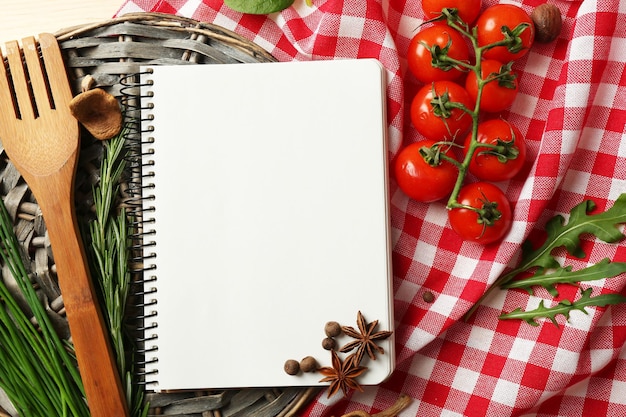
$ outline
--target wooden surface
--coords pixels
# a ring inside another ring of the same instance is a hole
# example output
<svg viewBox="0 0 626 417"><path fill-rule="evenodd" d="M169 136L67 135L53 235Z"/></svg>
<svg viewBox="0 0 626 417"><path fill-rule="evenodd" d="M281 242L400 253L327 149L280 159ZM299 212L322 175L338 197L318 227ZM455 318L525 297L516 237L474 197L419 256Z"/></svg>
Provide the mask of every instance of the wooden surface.
<svg viewBox="0 0 626 417"><path fill-rule="evenodd" d="M55 32L59 29L107 19L112 17L123 4L123 0L0 0L0 41L2 45L7 41L37 34L43 32Z"/></svg>

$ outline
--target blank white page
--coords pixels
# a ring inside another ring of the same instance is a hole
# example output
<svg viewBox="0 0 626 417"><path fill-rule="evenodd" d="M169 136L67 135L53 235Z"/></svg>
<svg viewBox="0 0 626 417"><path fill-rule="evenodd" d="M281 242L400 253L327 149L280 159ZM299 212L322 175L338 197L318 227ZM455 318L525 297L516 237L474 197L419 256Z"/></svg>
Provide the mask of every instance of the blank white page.
<svg viewBox="0 0 626 417"><path fill-rule="evenodd" d="M393 330L391 267L389 236L385 94L384 70L375 59L257 64L170 66L155 66L151 75L153 96L147 100L153 104L153 142L154 200L147 203L155 206L155 252L158 323L158 390L208 388L317 385L322 376L318 373L289 376L282 370L285 360L314 356L322 366L331 366L331 355L321 347L326 322L332 320L355 327L358 310L370 321L380 320L379 330ZM364 384L378 384L391 373L394 363L393 337L381 343L386 353L375 361L363 362L370 369L358 380Z"/></svg>

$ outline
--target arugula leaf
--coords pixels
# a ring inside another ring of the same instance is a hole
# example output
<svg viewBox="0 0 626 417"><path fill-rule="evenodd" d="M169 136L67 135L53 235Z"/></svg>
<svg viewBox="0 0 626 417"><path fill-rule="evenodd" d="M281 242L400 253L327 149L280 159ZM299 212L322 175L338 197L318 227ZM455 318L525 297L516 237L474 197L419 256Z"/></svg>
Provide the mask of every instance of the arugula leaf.
<svg viewBox="0 0 626 417"><path fill-rule="evenodd" d="M521 319L533 326L540 325L535 320L542 317L550 319L558 328L556 316L560 314L564 316L568 321L570 313L575 309L588 314L584 307L596 306L602 307L626 302L626 297L619 294L605 294L594 297L591 297L592 287L581 292L581 298L573 302L569 300L564 300L555 306L549 308L544 306L544 300L540 301L538 308L528 311L524 311L520 307L509 313L502 314L498 317L503 320L508 319Z"/></svg>
<svg viewBox="0 0 626 417"><path fill-rule="evenodd" d="M597 206L593 201L587 200L573 208L570 212L569 221L566 223L563 217L559 215L555 216L547 223L546 228L548 235L543 245L533 250L525 244L522 263L515 269L516 274L534 267L545 268L551 268L558 264L551 254L554 249L561 246L565 247L570 254L579 258L583 258L585 254L580 247L580 235L586 233L592 234L607 243L614 243L625 237L616 226L626 222L626 193L619 196L611 208L604 212L593 215L587 214Z"/></svg>
<svg viewBox="0 0 626 417"><path fill-rule="evenodd" d="M580 246L580 236L584 234L590 234L607 243L614 243L624 238L624 234L618 229L618 225L626 223L626 193L622 193L612 207L604 212L592 215L588 213L595 209L596 205L592 200L586 200L574 207L570 212L569 220L566 222L563 216L559 215L552 218L546 225L547 237L543 244L536 249L527 240L522 246L522 260L516 268L500 276L487 290L465 315L465 320L469 319L491 292L500 287L505 287L522 272L535 268L534 275L536 279L533 285L543 285L541 280L546 279L550 280L546 287L550 291L554 291L554 284L561 281L551 280L545 272L547 270L556 270L555 274L561 274L561 278L565 278L565 282L571 282L571 267L562 267L551 254L556 248L565 247L568 252L577 257L582 258L586 255ZM587 273L598 274L604 269L603 274L608 277L612 274L611 269L620 267L604 265L595 270L579 272L583 276ZM556 278L560 275L555 275L551 278Z"/></svg>
<svg viewBox="0 0 626 417"><path fill-rule="evenodd" d="M249 14L267 14L280 11L292 5L295 0L224 0L224 3L229 7L236 11Z"/></svg>
<svg viewBox="0 0 626 417"><path fill-rule="evenodd" d="M565 283L574 284L580 282L597 280L605 278L612 278L622 273L626 272L626 262L611 262L609 258L605 258L594 265L576 271L572 271L572 266L557 269L556 272L536 274L528 278L518 280L514 280L500 286L505 289L525 289L533 295L532 286L540 286L546 288L551 295L558 296L558 292L556 289L556 284Z"/></svg>

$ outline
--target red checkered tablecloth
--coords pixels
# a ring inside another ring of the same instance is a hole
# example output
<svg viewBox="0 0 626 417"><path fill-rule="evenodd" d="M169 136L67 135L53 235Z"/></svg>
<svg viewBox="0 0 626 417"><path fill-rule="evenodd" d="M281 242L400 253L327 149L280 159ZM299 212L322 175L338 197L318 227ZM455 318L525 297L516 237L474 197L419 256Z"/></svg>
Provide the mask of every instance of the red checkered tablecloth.
<svg viewBox="0 0 626 417"><path fill-rule="evenodd" d="M559 327L546 320L535 328L523 322L498 320L499 313L519 307L535 308L542 298L548 306L558 302L541 289L532 296L520 291L495 291L468 323L461 318L500 273L514 266L520 257L520 245L528 237L541 239L546 221L557 213L567 215L572 207L586 199L592 199L601 211L609 208L626 187L626 3L617 0L549 1L559 7L564 20L560 37L550 44L536 44L527 56L513 65L520 79L520 92L510 111L502 114L522 130L528 142L527 171L512 181L499 184L514 203L514 228L501 244L485 247L461 241L450 228L444 204L424 204L409 200L392 182L391 194L397 361L397 370L387 382L343 398L321 395L308 407L307 416L338 416L355 409L375 413L389 406L404 392L414 400L403 416L626 416L626 305L574 311L568 321L559 315ZM381 60L388 72L388 94L390 161L403 145L419 139L407 118L407 106L419 86L406 69L407 44L424 18L419 1L391 0L313 0L312 7L299 0L283 12L265 16L243 15L231 10L217 0L132 0L125 2L118 14L137 11L155 11L176 14L222 25L261 45L281 61L373 57ZM578 269L608 257L616 261L626 261L626 243L607 244L588 236L581 242L587 257L578 259L557 251L556 257ZM585 283L597 293L618 292L625 294L626 276ZM546 0L526 0L517 3L529 12ZM426 290L436 295L432 304L422 299ZM560 295L574 295L578 289L563 287ZM483 8L498 1L483 0Z"/></svg>

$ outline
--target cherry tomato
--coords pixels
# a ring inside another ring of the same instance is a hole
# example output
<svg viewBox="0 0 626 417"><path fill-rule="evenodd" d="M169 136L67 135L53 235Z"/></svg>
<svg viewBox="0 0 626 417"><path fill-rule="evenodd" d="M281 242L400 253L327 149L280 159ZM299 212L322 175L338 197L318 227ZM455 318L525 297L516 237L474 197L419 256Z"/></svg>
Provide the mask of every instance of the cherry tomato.
<svg viewBox="0 0 626 417"><path fill-rule="evenodd" d="M464 73L449 63L441 62L442 67L435 67L432 65L433 57L431 53L431 48L436 45L449 57L459 61L463 61L467 62L469 59L469 49L465 40L461 34L444 23L439 23L421 30L414 36L409 45L407 53L408 66L413 75L422 83L427 83L438 80L454 80L459 78Z"/></svg>
<svg viewBox="0 0 626 417"><path fill-rule="evenodd" d="M436 140L461 141L472 123L472 118L466 111L453 106L461 104L471 111L474 104L467 91L460 85L450 81L436 81L422 87L415 96L412 102L410 112L411 121L418 132L427 138ZM432 103L435 98L437 98L434 108Z"/></svg>
<svg viewBox="0 0 626 417"><path fill-rule="evenodd" d="M518 35L521 42L519 51L515 52L511 52L504 46L499 46L488 50L483 53L483 58L488 59L492 59L506 63L524 56L528 51L534 40L535 29L532 21L528 14L520 7L512 4L497 4L486 9L478 18L476 22L477 37L478 45L482 46L494 43L506 39L502 31L505 26L511 31L515 31L519 24L525 24L529 25Z"/></svg>
<svg viewBox="0 0 626 417"><path fill-rule="evenodd" d="M512 223L512 213L510 203L503 192L496 186L490 183L480 182L467 184L461 189L457 199L458 203L481 210L481 215L476 211L469 208L454 208L448 211L448 216L451 226L456 233L464 239L484 245L495 242L503 238L510 228Z"/></svg>
<svg viewBox="0 0 626 417"><path fill-rule="evenodd" d="M400 188L408 197L421 202L433 202L449 196L453 189L458 175L458 170L451 162L440 159L438 165L436 160L431 164L424 158L424 152L429 160L437 157L436 151L429 151L437 141L431 140L423 140L409 145L400 151L395 162L394 171L396 180ZM440 153L453 158L450 147L439 148Z"/></svg>
<svg viewBox="0 0 626 417"><path fill-rule="evenodd" d="M502 119L493 119L478 124L477 143L497 145L500 149L495 149L482 146L477 147L469 165L469 171L482 180L498 182L510 179L517 175L524 165L526 154L526 144L523 135L517 127ZM464 150L468 151L472 137L470 132L466 138Z"/></svg>
<svg viewBox="0 0 626 417"><path fill-rule="evenodd" d="M480 104L480 110L493 113L502 111L510 107L517 95L518 89L518 81L516 75L511 72L510 65L504 65L498 61L492 60L483 60L481 63L481 78L484 80L491 80L484 84ZM478 78L475 72L471 71L467 76L465 87L475 103L478 93Z"/></svg>
<svg viewBox="0 0 626 417"><path fill-rule="evenodd" d="M439 16L443 8L454 8L458 10L458 15L463 21L469 25L475 21L481 10L481 0L422 0L422 7L428 20Z"/></svg>

